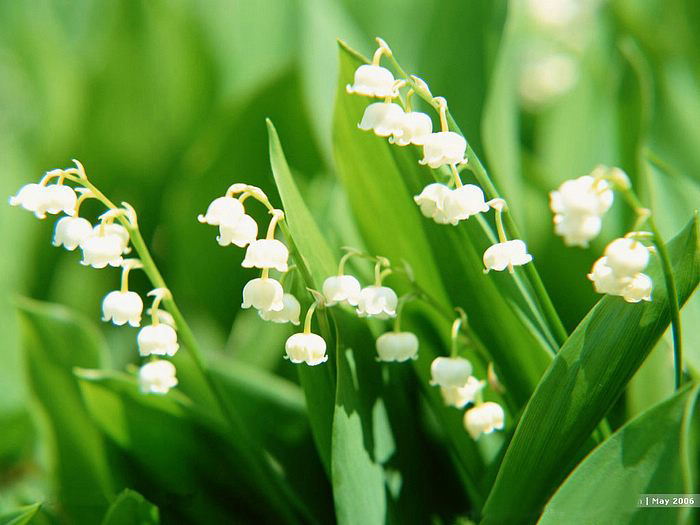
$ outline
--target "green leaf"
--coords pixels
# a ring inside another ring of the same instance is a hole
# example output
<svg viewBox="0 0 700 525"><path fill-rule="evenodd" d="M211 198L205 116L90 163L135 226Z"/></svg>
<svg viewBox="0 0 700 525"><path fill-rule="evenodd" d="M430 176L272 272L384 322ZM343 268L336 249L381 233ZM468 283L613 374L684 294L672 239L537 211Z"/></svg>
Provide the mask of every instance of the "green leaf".
<svg viewBox="0 0 700 525"><path fill-rule="evenodd" d="M548 498L580 458L584 444L668 326L670 319L668 299L657 260L650 267L649 273L655 284L652 302L643 304L629 304L619 297L606 296L593 308L566 342L541 381L527 406L508 449L484 510L484 524L534 521ZM696 217L669 245L680 302L684 303L696 288L700 275L700 247L698 243L698 225Z"/></svg>
<svg viewBox="0 0 700 525"><path fill-rule="evenodd" d="M26 525L30 523L41 507L41 503L36 503L18 509L7 514L0 515L0 525Z"/></svg>
<svg viewBox="0 0 700 525"><path fill-rule="evenodd" d="M270 160L274 177L285 210L285 219L288 229L287 241L305 285L320 291L324 278L335 274L337 270L334 256L307 207L290 172L277 132L269 118L267 124L269 136ZM315 442L327 473L331 472L331 441L333 414L333 400L335 396L335 378L332 373L332 357L326 365L314 367L298 367L299 376L306 398L306 403ZM326 314L320 313L321 318Z"/></svg>
<svg viewBox="0 0 700 525"><path fill-rule="evenodd" d="M0 428L3 430L0 434L0 472L16 463L26 457L29 456L35 444L36 436L36 432L28 411L24 409L20 409L15 411L6 413L0 413Z"/></svg>
<svg viewBox="0 0 700 525"><path fill-rule="evenodd" d="M147 500L137 492L130 489L125 489L122 493L121 492L110 506L101 525L158 525L160 521L158 508Z"/></svg>
<svg viewBox="0 0 700 525"><path fill-rule="evenodd" d="M171 512L194 521L227 522L233 514L249 515L251 519L284 523L296 523L300 520L289 508L282 492L268 480L262 477L257 466L252 466L249 449L235 445L245 437L221 428L219 422L199 412L185 396L176 391L164 396L142 394L133 378L120 373L94 370L79 370L81 392L89 411L98 426L126 454L134 468L129 484L158 506L164 515ZM222 493L228 494L225 500L216 496Z"/></svg>
<svg viewBox="0 0 700 525"><path fill-rule="evenodd" d="M104 342L92 324L76 316L65 308L24 298L17 298L16 303L20 313L22 337L31 387L48 420L53 443L52 454L59 496L66 513L77 523L89 525L99 522L106 509L114 489L112 475L108 466L105 448L102 437L92 422L83 404L73 372L74 367L104 367L106 352Z"/></svg>
<svg viewBox="0 0 700 525"><path fill-rule="evenodd" d="M642 494L680 494L694 492L684 485L684 478L688 467L686 454L689 444L691 423L698 423L695 407L699 390L697 384L686 388L669 399L656 405L625 425L609 439L590 454L572 473L547 504L539 525L607 523L682 523L681 515L690 509L674 508L638 508L637 502Z"/></svg>

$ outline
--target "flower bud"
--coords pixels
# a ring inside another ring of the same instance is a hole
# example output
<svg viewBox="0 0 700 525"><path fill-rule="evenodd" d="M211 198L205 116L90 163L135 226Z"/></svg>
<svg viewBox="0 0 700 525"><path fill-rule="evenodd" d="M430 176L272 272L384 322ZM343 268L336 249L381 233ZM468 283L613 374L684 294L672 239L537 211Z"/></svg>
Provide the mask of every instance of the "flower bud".
<svg viewBox="0 0 700 525"><path fill-rule="evenodd" d="M326 354L326 344L324 339L317 334L309 333L298 333L289 337L285 344L285 348L288 359L293 363L298 364L303 362L310 366L314 366L324 362L329 358Z"/></svg>
<svg viewBox="0 0 700 525"><path fill-rule="evenodd" d="M56 247L64 246L67 250L72 251L76 249L84 240L92 234L93 228L89 221L80 217L63 217L57 221L55 228L53 243Z"/></svg>
<svg viewBox="0 0 700 525"><path fill-rule="evenodd" d="M251 306L261 311L281 311L284 307L284 299L283 301L284 292L281 285L277 280L270 278L257 278L248 282L244 287L242 308L250 308Z"/></svg>
<svg viewBox="0 0 700 525"><path fill-rule="evenodd" d="M157 360L146 363L140 368L138 380L141 392L146 393L166 394L171 388L175 387L178 383L175 366L171 362L163 360Z"/></svg>
<svg viewBox="0 0 700 525"><path fill-rule="evenodd" d="M460 357L436 357L431 364L431 379L430 384L445 387L461 387L467 384L472 373L472 365L467 359Z"/></svg>
<svg viewBox="0 0 700 525"><path fill-rule="evenodd" d="M380 66L364 64L358 67L354 75L354 84L345 86L348 94L357 94L365 96L382 98L387 97L395 97L397 94L394 86L395 80L393 75L390 70Z"/></svg>
<svg viewBox="0 0 700 525"><path fill-rule="evenodd" d="M285 293L282 298L283 308L277 311L271 310L259 310L258 313L263 320L270 321L277 323L285 323L290 322L294 325L299 325L300 323L299 319L301 308L299 301L292 294Z"/></svg>
<svg viewBox="0 0 700 525"><path fill-rule="evenodd" d="M381 319L386 319L390 317L395 317L398 300L396 293L390 288L382 286L367 286L361 290L358 300L357 313L360 317L367 317L372 316Z"/></svg>
<svg viewBox="0 0 700 525"><path fill-rule="evenodd" d="M274 268L281 272L286 272L288 268L287 264L289 253L287 248L281 241L273 239L260 239L250 243L247 249L245 257L241 265L246 268Z"/></svg>
<svg viewBox="0 0 700 525"><path fill-rule="evenodd" d="M503 429L505 416L503 409L500 405L494 402L484 402L470 409L465 413L464 420L465 427L473 439L477 439L482 434L488 434L497 429Z"/></svg>
<svg viewBox="0 0 700 525"><path fill-rule="evenodd" d="M521 240L511 240L504 242L494 244L486 250L483 256L483 261L487 271L491 270L502 271L507 267L523 265L533 260L532 256L527 251L526 244Z"/></svg>
<svg viewBox="0 0 700 525"><path fill-rule="evenodd" d="M410 332L386 332L378 337L376 343L376 348L380 361L391 362L401 362L417 358L419 343L416 335Z"/></svg>
<svg viewBox="0 0 700 525"><path fill-rule="evenodd" d="M423 165L427 164L432 168L437 168L443 165L450 164L458 164L464 161L467 142L461 135L454 132L443 132L433 133L423 138L423 144L424 158L418 162Z"/></svg>
<svg viewBox="0 0 700 525"><path fill-rule="evenodd" d="M159 324L157 325L148 325L142 328L137 335L137 339L139 350L141 356L158 355L162 355L173 356L179 348L177 341L177 333L172 327L166 324Z"/></svg>
<svg viewBox="0 0 700 525"><path fill-rule="evenodd" d="M328 277L324 282L322 288L323 294L326 300L326 306L345 303L352 306L357 306L361 289L360 282L354 276L348 275Z"/></svg>
<svg viewBox="0 0 700 525"><path fill-rule="evenodd" d="M117 291L113 291L106 295L102 303L103 317L102 321L111 321L116 325L121 326L128 322L131 326L136 327L140 325L143 308L143 302L141 298L137 293L130 291L125 292Z"/></svg>

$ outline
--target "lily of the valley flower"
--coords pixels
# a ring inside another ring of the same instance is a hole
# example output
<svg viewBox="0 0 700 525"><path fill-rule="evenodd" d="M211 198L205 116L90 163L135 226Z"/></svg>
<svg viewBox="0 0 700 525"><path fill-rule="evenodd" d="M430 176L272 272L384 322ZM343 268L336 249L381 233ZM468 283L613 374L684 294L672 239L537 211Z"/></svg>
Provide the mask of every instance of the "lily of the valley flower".
<svg viewBox="0 0 700 525"><path fill-rule="evenodd" d="M642 272L647 266L649 259L649 249L637 240L630 238L619 238L608 245L603 256L596 261L588 277L593 283L596 292L611 295L621 296L626 301L632 303L643 301L650 301L653 284L651 278Z"/></svg>
<svg viewBox="0 0 700 525"><path fill-rule="evenodd" d="M486 382L471 376L467 379L467 383L462 386L441 387L440 390L444 401L446 405L458 408L463 408L470 403L474 403L477 396L483 389L485 386Z"/></svg>
<svg viewBox="0 0 700 525"><path fill-rule="evenodd" d="M159 355L173 356L179 348L177 341L177 333L172 327L166 324L159 324L157 325L147 325L140 330L137 336L137 341L139 348L140 356Z"/></svg>
<svg viewBox="0 0 700 525"><path fill-rule="evenodd" d="M466 412L464 418L464 424L471 437L476 440L482 434L489 434L495 430L504 428L505 415L502 407L497 403L488 401L483 403L478 404Z"/></svg>
<svg viewBox="0 0 700 525"><path fill-rule="evenodd" d="M430 116L421 112L410 112L403 113L395 124L397 131L388 141L400 146L405 146L410 144L419 145L423 145L426 139L432 132L433 125Z"/></svg>
<svg viewBox="0 0 700 525"><path fill-rule="evenodd" d="M379 98L392 97L397 96L397 91L395 87L395 80L391 71L383 67L376 65L367 65L365 64L358 67L354 75L354 84L345 86L347 93Z"/></svg>
<svg viewBox="0 0 700 525"><path fill-rule="evenodd" d="M83 257L81 264L95 268L103 268L109 265L115 267L120 266L123 261L122 254L124 250L124 245L122 237L115 233L109 233L100 230L99 224L95 231L81 242L80 247L82 249Z"/></svg>
<svg viewBox="0 0 700 525"><path fill-rule="evenodd" d="M282 286L277 280L267 277L265 278L257 278L250 281L244 286L242 308L248 308L253 307L260 311L281 311L284 307L284 292Z"/></svg>
<svg viewBox="0 0 700 525"><path fill-rule="evenodd" d="M263 320L270 321L277 323L285 323L290 322L294 325L299 325L300 323L299 319L301 308L299 301L292 294L286 293L282 297L283 308L277 311L271 310L258 310L259 315Z"/></svg>
<svg viewBox="0 0 700 525"><path fill-rule="evenodd" d="M63 217L57 221L55 228L53 243L56 247L64 246L67 250L72 251L76 249L84 240L92 234L93 228L89 221L80 217Z"/></svg>
<svg viewBox="0 0 700 525"><path fill-rule="evenodd" d="M416 335L410 332L386 332L377 338L376 345L379 360L387 362L401 362L416 358L419 346L419 343Z"/></svg>
<svg viewBox="0 0 700 525"><path fill-rule="evenodd" d="M620 238L615 240L606 247L604 254L607 258L607 263L615 275L620 277L627 276L631 276L644 270L649 262L649 251L647 247L637 240L630 238Z"/></svg>
<svg viewBox="0 0 700 525"><path fill-rule="evenodd" d="M128 323L134 327L140 326L142 311L143 313L143 302L141 298L137 293L130 291L113 291L106 295L102 303L103 317L103 321L111 321L116 325L120 326Z"/></svg>
<svg viewBox="0 0 700 525"><path fill-rule="evenodd" d="M352 306L357 306L361 290L361 284L354 276L348 275L338 275L329 277L324 281L322 289L326 302L326 306L332 306L336 304L341 304L345 303Z"/></svg>
<svg viewBox="0 0 700 525"><path fill-rule="evenodd" d="M375 317L379 319L387 319L396 315L396 307L398 302L398 298L395 292L390 288L383 286L372 285L366 287L361 290L358 298L357 313L359 317Z"/></svg>
<svg viewBox="0 0 700 525"><path fill-rule="evenodd" d="M256 240L258 232L258 225L252 217L246 214L242 214L237 218L232 220L224 219L219 223L219 235L216 241L222 246L233 244L239 247L244 247L252 243Z"/></svg>
<svg viewBox="0 0 700 525"><path fill-rule="evenodd" d="M37 218L44 219L47 213L52 214L57 214L62 212L73 216L77 200L77 196L75 192L71 187L60 184L45 185L32 183L24 186L20 189L16 196L10 197L9 202L11 206L20 206L25 209L34 213Z"/></svg>
<svg viewBox="0 0 700 525"><path fill-rule="evenodd" d="M443 165L450 164L458 164L464 162L467 143L464 137L454 132L448 131L440 131L442 132L433 133L423 138L424 157L418 162L421 164L426 164L433 168L438 168Z"/></svg>
<svg viewBox="0 0 700 525"><path fill-rule="evenodd" d="M445 215L451 224L456 225L459 221L467 219L473 215L489 211L489 205L486 203L483 191L478 186L471 184L467 184L450 191L444 198L444 210Z"/></svg>
<svg viewBox="0 0 700 525"><path fill-rule="evenodd" d="M251 268L253 267L262 269L269 268L273 268L281 272L286 272L288 268L288 259L289 253L287 248L281 241L274 239L261 239L253 242L248 246L245 257L242 263L242 267Z"/></svg>
<svg viewBox="0 0 700 525"><path fill-rule="evenodd" d="M93 227L93 235L114 235L118 237L120 241L121 252L124 254L129 253L130 250L128 246L129 242L129 234L125 227L112 221L111 223L105 223L104 226L98 224Z"/></svg>
<svg viewBox="0 0 700 525"><path fill-rule="evenodd" d="M140 368L138 379L141 392L146 393L166 394L171 389L175 387L178 383L176 376L176 368L171 362L163 360L155 360L145 364Z"/></svg>
<svg viewBox="0 0 700 525"><path fill-rule="evenodd" d="M472 365L467 359L460 357L436 357L431 364L431 379L430 384L445 387L461 387L467 384L472 373Z"/></svg>
<svg viewBox="0 0 700 525"><path fill-rule="evenodd" d="M199 222L217 226L223 223L235 223L244 213L244 208L239 199L227 196L215 198L209 206L205 215L198 215Z"/></svg>
<svg viewBox="0 0 700 525"><path fill-rule="evenodd" d="M297 333L289 337L286 342L285 348L288 359L295 364L305 363L310 366L315 366L325 362L329 358L326 354L326 344L324 339L319 335L312 333Z"/></svg>
<svg viewBox="0 0 700 525"><path fill-rule="evenodd" d="M438 183L431 183L425 187L419 195L414 196L414 200L419 206L422 214L427 218L431 218L439 224L446 224L450 222L445 210L445 200L452 190L446 185Z"/></svg>
<svg viewBox="0 0 700 525"><path fill-rule="evenodd" d="M483 262L487 272L491 270L501 271L516 266L527 264L533 259L532 255L527 252L527 248L525 242L521 240L512 240L498 243L489 247L485 252L483 256Z"/></svg>
<svg viewBox="0 0 700 525"><path fill-rule="evenodd" d="M403 133L401 122L404 115L404 111L400 105L388 102L378 102L369 105L365 110L361 121L358 125L359 128L366 131L372 130L377 135L383 137L387 137L391 136L400 137Z"/></svg>

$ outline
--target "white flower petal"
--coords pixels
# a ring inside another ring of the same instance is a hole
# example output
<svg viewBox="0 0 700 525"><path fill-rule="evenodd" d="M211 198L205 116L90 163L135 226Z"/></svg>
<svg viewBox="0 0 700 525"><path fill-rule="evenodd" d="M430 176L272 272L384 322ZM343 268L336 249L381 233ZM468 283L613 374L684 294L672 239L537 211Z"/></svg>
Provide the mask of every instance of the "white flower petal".
<svg viewBox="0 0 700 525"><path fill-rule="evenodd" d="M352 306L357 306L361 290L360 282L353 276L349 275L344 275L340 276L333 276L329 277L324 281L322 289L325 298L327 306L345 303Z"/></svg>
<svg viewBox="0 0 700 525"><path fill-rule="evenodd" d="M280 283L274 279L270 278L257 278L248 282L243 289L243 297L242 308L248 308L252 307L262 311L281 311L284 307L284 292Z"/></svg>
<svg viewBox="0 0 700 525"><path fill-rule="evenodd" d="M464 423L465 427L473 439L477 439L482 434L488 434L497 429L503 429L505 416L503 409L500 405L494 402L484 402L466 411L464 418Z"/></svg>
<svg viewBox="0 0 700 525"><path fill-rule="evenodd" d="M246 268L274 268L281 272L286 272L288 268L287 264L289 253L287 248L281 241L273 239L260 239L249 244L242 266Z"/></svg>
<svg viewBox="0 0 700 525"><path fill-rule="evenodd" d="M283 304L283 308L277 311L271 310L259 310L258 312L261 318L267 321L271 321L277 323L285 323L290 322L295 325L299 325L300 321L299 320L301 308L299 301L292 294L285 293L282 298Z"/></svg>
<svg viewBox="0 0 700 525"><path fill-rule="evenodd" d="M431 385L437 385L443 387L461 387L467 384L472 373L472 365L467 359L460 357L436 357L431 364Z"/></svg>
<svg viewBox="0 0 700 525"><path fill-rule="evenodd" d="M402 362L411 359L416 359L419 345L416 335L410 332L386 332L377 338L376 345L379 360L389 362Z"/></svg>
<svg viewBox="0 0 700 525"><path fill-rule="evenodd" d="M137 335L137 339L139 350L141 356L158 355L162 355L173 356L179 348L177 341L177 333L172 327L166 324L159 324L157 325L148 325L142 328Z"/></svg>
<svg viewBox="0 0 700 525"><path fill-rule="evenodd" d="M395 79L391 71L381 66L369 65L364 64L358 67L355 72L353 85L346 85L346 91L351 94L357 94L372 97L395 97L397 94L394 88Z"/></svg>
<svg viewBox="0 0 700 525"><path fill-rule="evenodd" d="M175 366L171 362L163 360L157 360L146 363L139 369L139 382L140 390L144 393L148 393L165 394L171 389L175 387L178 383Z"/></svg>
<svg viewBox="0 0 700 525"><path fill-rule="evenodd" d="M80 217L71 217L70 216L59 219L56 223L53 242L54 246L64 246L67 250L72 251L76 249L80 244L92 234L93 228L89 221Z"/></svg>
<svg viewBox="0 0 700 525"><path fill-rule="evenodd" d="M310 366L315 366L328 360L326 353L326 344L324 339L317 334L309 333L298 333L289 337L285 344L285 348L288 359L294 364L305 363Z"/></svg>
<svg viewBox="0 0 700 525"><path fill-rule="evenodd" d="M130 291L125 292L117 291L113 291L106 295L102 303L103 317L103 321L111 321L116 325L120 326L128 323L132 326L137 327L140 325L143 308L143 302L141 298L137 293Z"/></svg>
<svg viewBox="0 0 700 525"><path fill-rule="evenodd" d="M395 317L398 300L396 293L390 288L382 286L369 286L362 289L358 299L357 314L361 317L373 316L379 319L386 319L390 317Z"/></svg>

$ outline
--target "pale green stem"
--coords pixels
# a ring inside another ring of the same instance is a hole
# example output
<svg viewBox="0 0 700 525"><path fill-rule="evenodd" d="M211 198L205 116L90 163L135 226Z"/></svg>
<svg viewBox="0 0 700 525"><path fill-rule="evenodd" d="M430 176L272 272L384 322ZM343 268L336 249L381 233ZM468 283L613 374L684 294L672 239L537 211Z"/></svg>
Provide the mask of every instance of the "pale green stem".
<svg viewBox="0 0 700 525"><path fill-rule="evenodd" d="M313 314L318 304L317 300L311 305L307 311L305 318L303 333L307 334L311 333L311 325Z"/></svg>
<svg viewBox="0 0 700 525"><path fill-rule="evenodd" d="M449 164L452 173L454 182L456 187L458 188L463 186L460 176L455 164Z"/></svg>

